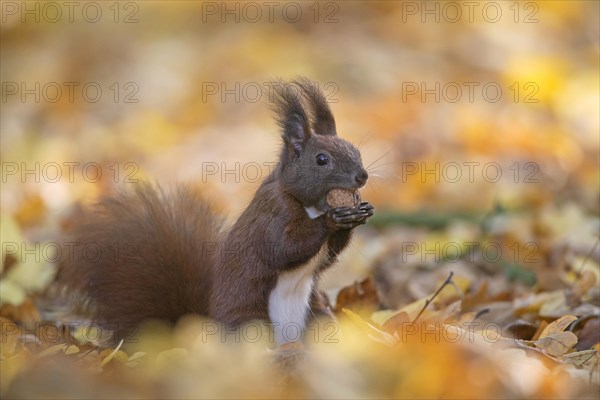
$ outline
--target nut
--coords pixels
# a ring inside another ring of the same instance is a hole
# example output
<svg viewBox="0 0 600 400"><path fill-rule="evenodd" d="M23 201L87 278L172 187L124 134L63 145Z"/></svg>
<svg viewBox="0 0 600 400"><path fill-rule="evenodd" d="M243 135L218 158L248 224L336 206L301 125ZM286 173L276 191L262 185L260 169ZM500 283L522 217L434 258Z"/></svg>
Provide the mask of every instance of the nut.
<svg viewBox="0 0 600 400"><path fill-rule="evenodd" d="M327 198L327 203L331 208L346 207L357 207L360 203L360 195L358 191L354 191L343 189L333 189L328 193Z"/></svg>

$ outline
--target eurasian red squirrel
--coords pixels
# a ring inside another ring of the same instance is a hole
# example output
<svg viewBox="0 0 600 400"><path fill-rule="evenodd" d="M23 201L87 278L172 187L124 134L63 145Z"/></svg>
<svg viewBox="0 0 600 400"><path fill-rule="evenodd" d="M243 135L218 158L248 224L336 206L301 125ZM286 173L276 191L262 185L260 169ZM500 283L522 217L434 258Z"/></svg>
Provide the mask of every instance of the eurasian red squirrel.
<svg viewBox="0 0 600 400"><path fill-rule="evenodd" d="M324 96L315 84L303 78L289 82L273 86L275 111L282 131L283 142L278 165L262 183L250 204L229 231L223 230L221 220L195 191L185 186L178 186L171 194L149 184L141 184L131 192L101 199L77 221L70 240L81 244L92 243L101 251L94 260L81 249L64 262L62 273L67 285L85 297L91 305L95 321L117 331L121 337L147 319L160 319L174 321L186 314L193 313L208 316L234 328L252 320L269 321L273 326L276 343L289 342L282 328L292 323L305 330L309 315L331 315L328 304L316 287L319 274L331 265L349 242L352 230L373 215L373 206L365 201L354 207L330 208L326 201L327 194L333 189L359 190L369 179L357 148L337 135L335 121Z"/></svg>

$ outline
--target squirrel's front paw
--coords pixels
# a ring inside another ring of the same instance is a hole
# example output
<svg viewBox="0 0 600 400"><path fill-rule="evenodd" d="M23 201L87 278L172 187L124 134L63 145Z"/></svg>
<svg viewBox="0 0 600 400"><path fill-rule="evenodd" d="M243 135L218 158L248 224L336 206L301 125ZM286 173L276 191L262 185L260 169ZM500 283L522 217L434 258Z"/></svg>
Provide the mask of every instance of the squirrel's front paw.
<svg viewBox="0 0 600 400"><path fill-rule="evenodd" d="M327 213L328 223L330 227L336 230L347 230L352 229L359 225L366 223L368 218L373 215L374 207L367 202L361 202L358 207L340 207L332 209Z"/></svg>

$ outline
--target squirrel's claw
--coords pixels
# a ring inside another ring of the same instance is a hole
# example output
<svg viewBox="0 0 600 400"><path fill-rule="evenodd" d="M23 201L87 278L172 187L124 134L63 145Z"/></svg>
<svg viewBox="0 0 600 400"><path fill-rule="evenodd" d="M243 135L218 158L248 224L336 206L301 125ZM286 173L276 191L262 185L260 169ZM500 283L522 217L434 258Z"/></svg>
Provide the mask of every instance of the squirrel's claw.
<svg viewBox="0 0 600 400"><path fill-rule="evenodd" d="M362 202L357 208L360 210L367 212L369 217L373 215L374 213L374 206L367 202Z"/></svg>
<svg viewBox="0 0 600 400"><path fill-rule="evenodd" d="M368 218L373 215L374 207L367 202L363 202L357 207L341 207L333 209L328 212L328 217L334 229L345 230L353 229L355 227L366 223Z"/></svg>

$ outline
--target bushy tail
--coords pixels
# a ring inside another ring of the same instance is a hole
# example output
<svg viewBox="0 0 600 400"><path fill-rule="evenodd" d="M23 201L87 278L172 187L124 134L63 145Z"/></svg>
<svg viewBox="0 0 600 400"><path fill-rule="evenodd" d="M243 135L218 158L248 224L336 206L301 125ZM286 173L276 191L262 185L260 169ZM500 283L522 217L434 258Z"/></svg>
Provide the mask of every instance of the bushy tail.
<svg viewBox="0 0 600 400"><path fill-rule="evenodd" d="M221 230L221 220L192 188L180 186L168 193L149 184L139 184L133 191L102 199L93 207L85 211L81 219L75 221L69 242L64 243L71 248L64 252L59 279L76 292L73 296L90 304L93 320L114 331L117 338L128 336L143 321L149 319L177 320L180 316L190 313L207 315L211 283L211 272L216 259L206 249L214 249L214 244L218 243Z"/></svg>

